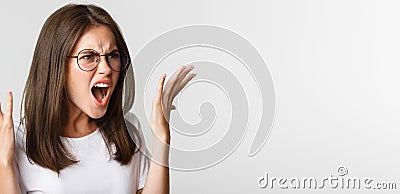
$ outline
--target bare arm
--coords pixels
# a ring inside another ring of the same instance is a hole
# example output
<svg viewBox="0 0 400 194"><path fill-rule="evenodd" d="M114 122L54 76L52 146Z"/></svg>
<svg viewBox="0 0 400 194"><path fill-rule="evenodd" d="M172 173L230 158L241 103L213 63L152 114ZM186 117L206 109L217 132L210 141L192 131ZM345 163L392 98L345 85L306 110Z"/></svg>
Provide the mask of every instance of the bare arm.
<svg viewBox="0 0 400 194"><path fill-rule="evenodd" d="M168 164L169 154L168 155L169 149L169 147L162 143L155 145L155 143L153 143L153 150L152 154L153 158L150 164L150 165L145 185L143 189L142 194L151 194L155 193L160 194L165 194L169 193L170 188L169 183L169 166L164 164Z"/></svg>
<svg viewBox="0 0 400 194"><path fill-rule="evenodd" d="M10 163L12 164L1 164L0 171L0 193L15 194L20 194L21 192L19 186L18 180L16 175L14 163Z"/></svg>
<svg viewBox="0 0 400 194"><path fill-rule="evenodd" d="M183 66L178 69L168 81L164 87L164 83L166 75L161 76L157 90L156 96L154 97L150 123L153 132L152 157L145 185L141 194L168 194L170 189L169 180L169 152L170 136L169 127L170 111L175 109L175 105L172 105L173 100L176 96L184 87L196 74L187 74L195 67L191 66L187 67Z"/></svg>
<svg viewBox="0 0 400 194"><path fill-rule="evenodd" d="M14 147L15 149L14 141L15 143L14 136L14 126L12 117L12 113L13 101L12 94L10 91L7 96L6 112L3 114L0 106L0 193L15 194L21 193L15 169L14 156Z"/></svg>

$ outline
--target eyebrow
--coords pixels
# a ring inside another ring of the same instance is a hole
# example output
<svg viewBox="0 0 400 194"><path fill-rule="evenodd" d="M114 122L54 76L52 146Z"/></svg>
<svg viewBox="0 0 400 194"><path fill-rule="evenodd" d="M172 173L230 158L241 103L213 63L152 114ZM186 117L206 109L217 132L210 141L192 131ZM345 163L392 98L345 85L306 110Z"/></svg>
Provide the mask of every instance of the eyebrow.
<svg viewBox="0 0 400 194"><path fill-rule="evenodd" d="M105 54L107 54L117 51L119 51L119 49L116 49L112 50L109 52Z"/></svg>
<svg viewBox="0 0 400 194"><path fill-rule="evenodd" d="M96 50L97 49L86 48L85 49L81 49L79 52L83 50L91 50L95 51L101 55L106 55L112 53L116 51L119 51L119 49L114 49L110 51L103 54L100 54L102 53Z"/></svg>

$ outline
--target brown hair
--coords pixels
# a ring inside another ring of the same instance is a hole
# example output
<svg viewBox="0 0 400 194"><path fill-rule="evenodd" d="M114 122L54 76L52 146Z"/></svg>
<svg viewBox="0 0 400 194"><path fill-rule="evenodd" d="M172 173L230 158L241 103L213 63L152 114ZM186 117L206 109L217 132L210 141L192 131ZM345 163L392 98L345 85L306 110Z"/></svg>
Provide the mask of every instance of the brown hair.
<svg viewBox="0 0 400 194"><path fill-rule="evenodd" d="M118 26L109 14L103 9L94 5L84 5L70 4L60 8L49 17L44 24L40 33L34 53L30 70L25 86L21 108L25 109L20 121L25 125L26 139L26 152L29 159L40 166L50 169L58 173L64 168L77 162L74 157L67 149L60 139L62 127L65 123L63 116L69 102L67 94L65 73L67 57L70 53L79 37L88 29L94 25L104 25L108 27L114 35L116 40L118 49L126 51L129 55L128 49L120 30ZM104 116L98 119L93 119L96 123L106 142L109 151L113 158L118 161L123 165L129 163L136 150L135 142L139 140L137 137L131 138L124 120L124 113L132 107L134 94L134 87L132 66L128 70L121 71L114 91L111 97L108 108ZM115 153L111 154L111 145L115 145ZM124 85L124 81L130 83Z"/></svg>

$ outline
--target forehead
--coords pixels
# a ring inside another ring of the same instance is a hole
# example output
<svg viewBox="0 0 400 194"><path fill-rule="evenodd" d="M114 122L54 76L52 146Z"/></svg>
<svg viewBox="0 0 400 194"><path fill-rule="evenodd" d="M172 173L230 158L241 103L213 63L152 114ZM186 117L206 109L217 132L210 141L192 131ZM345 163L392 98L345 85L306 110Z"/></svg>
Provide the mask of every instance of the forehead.
<svg viewBox="0 0 400 194"><path fill-rule="evenodd" d="M84 49L93 49L100 53L106 53L116 49L118 49L114 34L111 31L107 26L101 25L96 25L92 26L83 33L78 39L75 44L73 49L72 50L72 54L76 54L80 51Z"/></svg>

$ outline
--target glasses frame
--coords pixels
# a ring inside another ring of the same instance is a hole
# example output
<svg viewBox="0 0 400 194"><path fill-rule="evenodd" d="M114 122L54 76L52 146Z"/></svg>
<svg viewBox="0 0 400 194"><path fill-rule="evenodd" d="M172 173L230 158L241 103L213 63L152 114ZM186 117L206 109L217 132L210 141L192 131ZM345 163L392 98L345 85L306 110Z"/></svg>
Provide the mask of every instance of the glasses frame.
<svg viewBox="0 0 400 194"><path fill-rule="evenodd" d="M105 56L105 57L107 64L113 71L120 72L128 68L130 63L130 58L126 51L120 50L114 50L106 54L101 54L95 50L93 49L84 49L78 52L78 55L72 56L66 56L69 58L76 58L76 63L77 63L79 68L83 71L88 72L92 71L97 68L100 62L100 60L101 56ZM79 63L79 58L78 58L81 53L85 51L91 51L95 53L99 56L96 60L97 64L92 69L88 70L83 69ZM112 68L107 57L107 56L116 51L117 51L120 53L120 57L121 57L121 53L126 56L126 64L124 65L121 64L121 68L119 71Z"/></svg>

